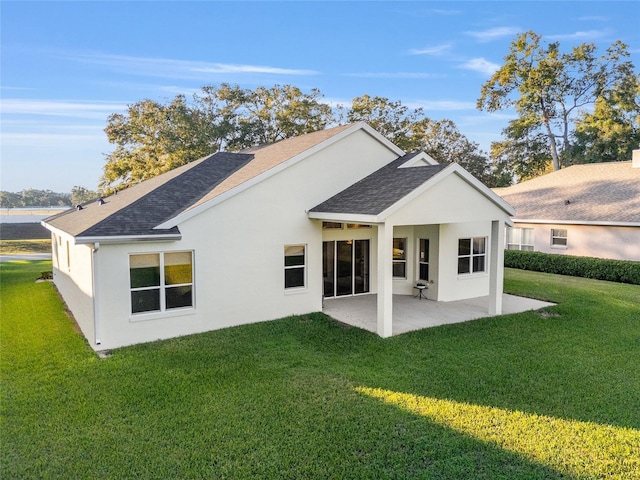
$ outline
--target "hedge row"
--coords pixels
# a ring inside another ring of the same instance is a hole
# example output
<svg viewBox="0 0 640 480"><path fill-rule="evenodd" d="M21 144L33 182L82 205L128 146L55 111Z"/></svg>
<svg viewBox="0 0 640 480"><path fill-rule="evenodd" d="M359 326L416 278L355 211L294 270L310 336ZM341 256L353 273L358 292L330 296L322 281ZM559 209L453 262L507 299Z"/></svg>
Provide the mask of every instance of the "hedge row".
<svg viewBox="0 0 640 480"><path fill-rule="evenodd" d="M506 250L504 262L505 267L543 272L564 275L575 276L608 281L640 285L640 262L605 259L590 257L582 257L526 251Z"/></svg>

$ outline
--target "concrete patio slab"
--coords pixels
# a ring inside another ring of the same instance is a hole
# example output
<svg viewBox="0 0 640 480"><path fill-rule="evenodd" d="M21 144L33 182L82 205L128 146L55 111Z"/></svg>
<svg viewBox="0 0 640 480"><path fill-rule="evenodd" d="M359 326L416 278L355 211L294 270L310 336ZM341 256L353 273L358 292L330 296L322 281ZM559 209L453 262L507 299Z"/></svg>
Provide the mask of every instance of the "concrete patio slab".
<svg viewBox="0 0 640 480"><path fill-rule="evenodd" d="M421 299L405 295L393 295L393 321L392 334L396 335L416 330L447 324L458 323L491 316L488 312L489 304L489 296L465 300L448 302L439 302L431 300ZM376 333L377 329L377 294L325 299L323 312L338 321L350 325ZM519 313L555 305L551 303L507 294L503 294L503 314Z"/></svg>

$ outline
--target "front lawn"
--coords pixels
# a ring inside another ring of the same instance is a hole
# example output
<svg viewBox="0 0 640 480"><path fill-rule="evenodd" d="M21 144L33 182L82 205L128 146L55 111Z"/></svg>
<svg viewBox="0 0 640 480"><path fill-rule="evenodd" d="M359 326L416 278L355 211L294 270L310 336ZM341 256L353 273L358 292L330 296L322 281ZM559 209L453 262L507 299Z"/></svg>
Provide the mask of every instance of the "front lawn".
<svg viewBox="0 0 640 480"><path fill-rule="evenodd" d="M92 352L67 317L51 283L34 283L41 271L50 270L50 262L9 262L0 265L1 478L194 478L505 479L640 479L640 287L507 269L505 290L559 303L544 310L428 329L384 340L371 333L341 325L318 313L115 350L104 360Z"/></svg>

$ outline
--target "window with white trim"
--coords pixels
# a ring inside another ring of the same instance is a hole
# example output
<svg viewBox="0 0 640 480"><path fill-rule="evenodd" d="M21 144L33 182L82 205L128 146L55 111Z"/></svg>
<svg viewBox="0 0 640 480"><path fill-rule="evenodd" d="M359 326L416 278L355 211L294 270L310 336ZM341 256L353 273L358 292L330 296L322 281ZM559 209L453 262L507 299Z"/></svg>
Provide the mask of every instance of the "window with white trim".
<svg viewBox="0 0 640 480"><path fill-rule="evenodd" d="M298 288L305 287L306 255L306 245L291 245L284 247L284 285L285 289Z"/></svg>
<svg viewBox="0 0 640 480"><path fill-rule="evenodd" d="M472 238L467 238L459 239L458 254L458 274L468 274L485 272L486 258L486 249L487 237L474 237Z"/></svg>
<svg viewBox="0 0 640 480"><path fill-rule="evenodd" d="M567 229L551 229L551 247L558 247L567 248Z"/></svg>
<svg viewBox="0 0 640 480"><path fill-rule="evenodd" d="M406 278L406 252L407 238L393 238L393 278Z"/></svg>
<svg viewBox="0 0 640 480"><path fill-rule="evenodd" d="M534 228L507 228L507 249L511 250L534 251Z"/></svg>
<svg viewBox="0 0 640 480"><path fill-rule="evenodd" d="M419 246L418 269L418 280L429 281L429 239L419 239Z"/></svg>
<svg viewBox="0 0 640 480"><path fill-rule="evenodd" d="M133 254L129 256L130 265L131 314L135 314L166 311L176 309L193 307L193 252L189 251L174 252Z"/></svg>

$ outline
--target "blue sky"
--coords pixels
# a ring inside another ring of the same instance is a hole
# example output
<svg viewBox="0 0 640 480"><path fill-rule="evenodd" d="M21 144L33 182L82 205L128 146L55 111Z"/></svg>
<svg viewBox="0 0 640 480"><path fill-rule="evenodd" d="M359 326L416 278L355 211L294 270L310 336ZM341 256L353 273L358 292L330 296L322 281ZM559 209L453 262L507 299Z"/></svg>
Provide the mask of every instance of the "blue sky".
<svg viewBox="0 0 640 480"><path fill-rule="evenodd" d="M132 1L37 2L3 0L0 6L1 26L1 189L11 191L33 188L67 192L76 184L96 190L106 154L113 150L103 131L108 114L125 111L127 105L146 98L165 102L179 93L192 94L204 85L228 82L246 88L290 84L307 91L318 87L327 102L349 105L352 98L365 94L397 100L410 107L422 107L429 118L454 120L460 131L487 151L511 117L508 111L490 115L474 108L482 85L501 63L514 36L529 29L567 49L583 42L594 42L602 52L617 39L628 44L637 71L640 66L640 2L630 1L554 1L468 2L454 1L368 2L310 1L306 2Z"/></svg>

